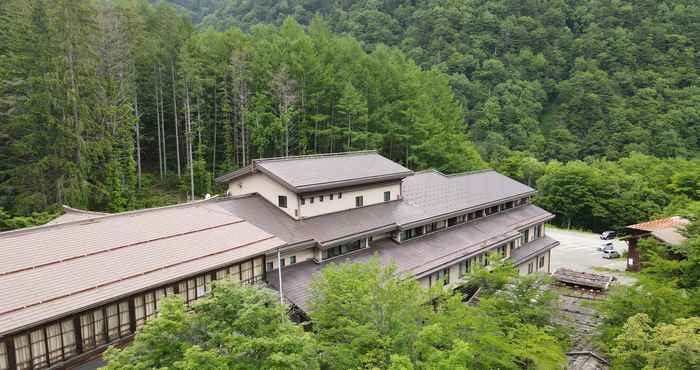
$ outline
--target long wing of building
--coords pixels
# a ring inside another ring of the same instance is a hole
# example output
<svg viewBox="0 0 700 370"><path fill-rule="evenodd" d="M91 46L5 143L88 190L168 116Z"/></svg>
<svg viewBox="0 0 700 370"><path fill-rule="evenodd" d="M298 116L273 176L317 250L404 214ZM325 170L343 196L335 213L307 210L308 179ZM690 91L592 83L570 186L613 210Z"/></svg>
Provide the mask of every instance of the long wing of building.
<svg viewBox="0 0 700 370"><path fill-rule="evenodd" d="M226 278L277 289L290 306L303 315L309 312L308 299L311 278L328 263L345 261L362 262L376 256L383 264L394 263L402 276L419 279L426 287L441 281L449 285L458 284L475 264L488 264L494 255L509 258L522 273L549 272L549 251L559 243L544 235L543 224L554 216L529 202L535 190L494 171L488 170L447 176L436 171L414 172L372 151L256 160L240 170L219 177L217 181L228 185L227 196L188 204L111 215L95 214L70 209L71 216L51 225L0 233L0 341L0 370L57 368L72 366L93 357L110 344L126 341L157 312L161 297L180 293L189 304L206 295L213 281Z"/></svg>

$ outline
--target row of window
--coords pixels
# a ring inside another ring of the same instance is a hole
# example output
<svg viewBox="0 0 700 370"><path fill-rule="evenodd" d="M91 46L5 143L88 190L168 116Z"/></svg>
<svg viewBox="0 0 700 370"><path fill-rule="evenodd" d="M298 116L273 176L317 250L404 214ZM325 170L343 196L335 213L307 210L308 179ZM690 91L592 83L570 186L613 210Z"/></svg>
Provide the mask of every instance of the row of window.
<svg viewBox="0 0 700 370"><path fill-rule="evenodd" d="M323 202L325 198L326 199L330 200L334 200L334 196L337 194L337 199L342 199L343 192L339 192L338 193L332 193L325 195L314 196L306 197L302 197L301 200L301 205L305 205L307 201L312 205L317 197L319 202Z"/></svg>
<svg viewBox="0 0 700 370"><path fill-rule="evenodd" d="M324 202L324 199L333 200L335 195L337 194L337 199L342 199L342 192L332 193L325 195L306 197L301 197L301 205L305 205L307 201L312 205L317 197L319 202ZM287 196L280 195L278 198L278 206L282 208L287 208L288 205ZM355 201L356 207L362 207L364 204L364 200L363 196L356 196ZM391 191L386 191L383 193L384 201L387 202L391 200Z"/></svg>
<svg viewBox="0 0 700 370"><path fill-rule="evenodd" d="M528 267L528 274L532 274L535 270L534 267L535 263L537 263L536 267L537 265L536 271L539 271L545 267L545 256L543 255L538 257L536 262L529 262Z"/></svg>
<svg viewBox="0 0 700 370"><path fill-rule="evenodd" d="M470 273L476 264L487 266L490 264L490 258L496 253L507 258L514 247L514 242L511 242L469 258L458 263L459 275L460 278L466 274ZM435 285L438 281L442 281L445 285L451 283L449 267L442 270L440 270L432 274L428 278L429 287Z"/></svg>
<svg viewBox="0 0 700 370"><path fill-rule="evenodd" d="M280 258L280 263L283 268L287 265L291 265L296 264L297 260L296 255L292 255L294 256L284 257ZM274 264L272 261L268 261L270 262L267 262L267 271L272 271L274 268ZM289 261L287 264L287 260Z"/></svg>
<svg viewBox="0 0 700 370"><path fill-rule="evenodd" d="M362 248L364 244L364 239L360 239L362 240L357 240L347 243L332 247L322 251L322 259L324 260L342 255L358 250Z"/></svg>
<svg viewBox="0 0 700 370"><path fill-rule="evenodd" d="M529 203L529 197L525 197L515 201L509 201L501 204L488 207L471 212L449 218L445 220L436 221L429 224L418 226L414 228L402 231L401 236L401 241L412 239L426 234L438 231L447 227L450 227L465 223L520 206L525 205Z"/></svg>
<svg viewBox="0 0 700 370"><path fill-rule="evenodd" d="M162 297L180 294L190 304L208 293L212 287L212 281L227 278L238 282L253 283L264 279L264 257L257 258L225 267L214 272L204 274L181 281L175 284L132 296L128 299L102 306L69 318L0 340L0 370L7 370L11 369L10 352L13 347L15 368L19 370L41 369L56 365L77 355L94 349L131 334L155 316L159 309Z"/></svg>

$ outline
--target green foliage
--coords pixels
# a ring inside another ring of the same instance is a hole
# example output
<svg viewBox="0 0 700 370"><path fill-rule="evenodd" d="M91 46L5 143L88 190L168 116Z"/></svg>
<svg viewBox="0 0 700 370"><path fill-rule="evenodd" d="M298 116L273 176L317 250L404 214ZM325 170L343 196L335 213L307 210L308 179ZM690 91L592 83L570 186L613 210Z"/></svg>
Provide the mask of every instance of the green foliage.
<svg viewBox="0 0 700 370"><path fill-rule="evenodd" d="M311 319L321 350L322 365L329 369L364 368L410 369L551 369L561 367L565 360L563 352L566 341L558 341L556 329L549 324L554 307L555 296L543 289L545 282L539 277L519 277L512 267L506 264L496 263L492 275L484 271L476 271L472 283L484 283L479 306L466 305L461 294L447 294L440 286L432 290L426 290L414 279L400 279L393 265L382 269L376 257L367 263L332 265L321 272L312 282Z"/></svg>
<svg viewBox="0 0 700 370"><path fill-rule="evenodd" d="M700 364L700 318L696 317L685 319L678 319L671 323L654 325L647 315L640 313L628 319L624 326L621 334L615 339L612 351L613 363L616 369L626 370L641 369L647 370L656 369L670 369L689 370L698 368Z"/></svg>
<svg viewBox="0 0 700 370"><path fill-rule="evenodd" d="M139 332L131 345L122 349L111 348L105 356L108 363L106 369L139 369L168 367L178 369L249 369L254 368L277 369L311 369L318 368L315 343L312 337L287 319L285 307L278 303L276 295L269 291L228 281L218 281L210 296L196 303L192 312L188 312L179 296L163 299L158 317L149 322Z"/></svg>

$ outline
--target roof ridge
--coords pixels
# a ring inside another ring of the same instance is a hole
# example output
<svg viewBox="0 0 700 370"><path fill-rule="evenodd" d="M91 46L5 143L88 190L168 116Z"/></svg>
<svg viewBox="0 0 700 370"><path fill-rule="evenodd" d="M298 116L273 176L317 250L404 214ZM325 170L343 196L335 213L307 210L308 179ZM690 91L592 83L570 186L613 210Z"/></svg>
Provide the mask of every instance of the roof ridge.
<svg viewBox="0 0 700 370"><path fill-rule="evenodd" d="M62 207L65 212L64 214L69 212L83 214L94 215L99 216L107 215L111 214L107 212L102 212L86 210L75 208L69 206L64 204Z"/></svg>
<svg viewBox="0 0 700 370"><path fill-rule="evenodd" d="M109 213L102 215L97 215L95 217L77 220L54 224L47 224L0 232L0 239L7 236L20 235L29 232L38 231L48 229L70 226L77 224L87 223L97 219L114 218L122 216L129 216L135 214L151 212L174 208L184 208L192 206L197 206L201 204L212 200L218 197L218 194L209 198L192 201L193 202L180 203L158 207L147 208L115 213Z"/></svg>
<svg viewBox="0 0 700 370"><path fill-rule="evenodd" d="M463 176L475 174L487 172L494 172L499 173L494 169L490 168L475 170L460 172L456 173L446 174L434 168L424 169L426 170L415 171L414 174L415 175L427 173L435 173L447 178Z"/></svg>
<svg viewBox="0 0 700 370"><path fill-rule="evenodd" d="M304 159L312 159L333 157L340 156L344 156L361 155L370 154L374 153L379 154L378 150L374 149L370 150L352 151L345 152L323 153L310 154L306 155L285 156L264 158L254 159L253 162L281 161L289 160Z"/></svg>

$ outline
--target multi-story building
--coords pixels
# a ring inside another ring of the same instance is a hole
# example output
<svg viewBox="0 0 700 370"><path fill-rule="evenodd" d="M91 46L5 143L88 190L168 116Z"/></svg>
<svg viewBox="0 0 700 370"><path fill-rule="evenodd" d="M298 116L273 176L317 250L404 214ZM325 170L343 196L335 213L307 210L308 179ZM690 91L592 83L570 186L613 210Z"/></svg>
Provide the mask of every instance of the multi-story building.
<svg viewBox="0 0 700 370"><path fill-rule="evenodd" d="M180 293L189 304L206 294L214 280L226 278L253 284L264 284L279 290L284 302L304 313L311 275L331 261L365 261L375 255L383 263L394 262L402 275L419 279L426 287L441 281L454 285L477 264L488 264L492 256L509 257L522 273L549 272L549 251L559 243L544 235L543 224L554 216L529 202L535 190L490 170L447 176L435 171L414 172L373 152L349 153L255 160L251 165L216 179L228 185L227 196L181 205L108 215L67 209L67 215L49 225L0 233L0 348L0 370L66 368L93 359L109 344L125 342L157 312L161 297Z"/></svg>

